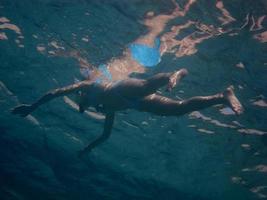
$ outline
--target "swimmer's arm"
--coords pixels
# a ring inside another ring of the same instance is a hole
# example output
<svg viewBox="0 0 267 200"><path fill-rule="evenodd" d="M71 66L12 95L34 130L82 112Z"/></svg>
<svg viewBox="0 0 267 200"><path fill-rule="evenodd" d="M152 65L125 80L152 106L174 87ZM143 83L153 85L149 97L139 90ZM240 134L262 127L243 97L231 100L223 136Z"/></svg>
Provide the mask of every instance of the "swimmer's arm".
<svg viewBox="0 0 267 200"><path fill-rule="evenodd" d="M91 84L87 81L83 81L72 85L61 88L56 89L48 92L35 102L34 103L30 105L24 104L18 106L11 110L11 111L13 114L17 114L23 117L27 116L29 114L39 107L41 105L58 97L63 96L68 94L73 93L82 89L84 89L90 85Z"/></svg>
<svg viewBox="0 0 267 200"><path fill-rule="evenodd" d="M104 129L102 135L95 140L82 150L79 153L79 158L87 153L88 153L94 148L102 143L108 139L111 134L112 128L114 122L114 118L115 114L114 112L110 112L106 114L106 116L104 124Z"/></svg>
<svg viewBox="0 0 267 200"><path fill-rule="evenodd" d="M77 83L61 88L56 89L48 92L38 100L34 103L31 105L36 108L45 103L55 98L66 95L76 92L80 90L84 89L90 85L91 84L87 81L84 81Z"/></svg>

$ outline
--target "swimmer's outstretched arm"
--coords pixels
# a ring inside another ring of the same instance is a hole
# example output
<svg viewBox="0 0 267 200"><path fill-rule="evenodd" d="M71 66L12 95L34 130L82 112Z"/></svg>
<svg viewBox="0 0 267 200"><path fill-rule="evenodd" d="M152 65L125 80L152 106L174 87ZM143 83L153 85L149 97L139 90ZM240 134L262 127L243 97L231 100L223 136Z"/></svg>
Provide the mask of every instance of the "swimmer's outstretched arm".
<svg viewBox="0 0 267 200"><path fill-rule="evenodd" d="M78 156L80 157L88 153L94 148L102 143L108 139L111 134L113 124L114 120L115 113L114 112L110 112L106 114L106 116L104 124L104 129L102 135L92 142L86 147L83 150L79 151L79 155Z"/></svg>
<svg viewBox="0 0 267 200"><path fill-rule="evenodd" d="M15 114L19 115L23 117L27 116L29 114L39 107L41 105L57 97L58 97L72 93L73 93L82 89L84 89L90 85L91 83L87 81L83 81L78 83L61 88L56 89L48 92L43 96L35 102L32 104L23 104L16 107L11 110L12 113Z"/></svg>

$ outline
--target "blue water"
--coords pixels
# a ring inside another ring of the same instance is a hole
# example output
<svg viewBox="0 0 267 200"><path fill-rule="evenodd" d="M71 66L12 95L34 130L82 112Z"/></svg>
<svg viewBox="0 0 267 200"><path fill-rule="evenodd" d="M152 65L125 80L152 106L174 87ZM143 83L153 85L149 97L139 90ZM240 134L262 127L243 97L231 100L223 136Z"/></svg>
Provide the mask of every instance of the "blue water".
<svg viewBox="0 0 267 200"><path fill-rule="evenodd" d="M156 14L169 13L173 8L172 1L133 0L129 1L111 0L44 0L0 0L0 17L6 17L10 22L0 19L0 27L5 23L16 25L21 33L15 28L0 28L0 37L4 38L3 32L7 38L0 41L0 199L48 199L137 200L153 199L164 200L206 200L267 199L267 117L266 113L267 81L267 44L255 39L254 35L266 31L267 19L263 19L261 30L250 31L253 16L255 21L266 14L267 5L265 0L224 0L224 6L236 20L224 27L240 27L245 23L247 14L251 14L249 24L235 35L224 34L205 40L197 45L197 52L190 55L175 56L171 51L163 55L159 64L145 72L149 74L171 71L184 67L188 69L189 75L170 93L160 90L165 95L176 99L191 97L197 95L208 95L221 91L230 85L234 85L236 93L245 108L245 113L240 116L220 114L220 107L214 107L200 112L206 117L198 118L187 115L180 117L162 117L130 110L117 113L111 138L82 159L77 158L77 151L84 147L101 133L103 121L81 114L60 98L46 104L34 112L31 117L24 119L10 114L10 109L20 103L28 103L34 101L48 90L73 83L75 79L81 79L79 64L74 57L60 52L77 51L93 65L98 66L122 55L124 50L135 40L149 30L141 22L149 10ZM169 22L162 34L170 31L172 26L192 20L215 26L221 26L218 18L222 14L215 6L215 1L198 0L190 9L185 17L175 19ZM181 31L175 38L180 39L197 30L192 27ZM183 7L187 1L177 1ZM261 102L260 106L254 103Z"/></svg>

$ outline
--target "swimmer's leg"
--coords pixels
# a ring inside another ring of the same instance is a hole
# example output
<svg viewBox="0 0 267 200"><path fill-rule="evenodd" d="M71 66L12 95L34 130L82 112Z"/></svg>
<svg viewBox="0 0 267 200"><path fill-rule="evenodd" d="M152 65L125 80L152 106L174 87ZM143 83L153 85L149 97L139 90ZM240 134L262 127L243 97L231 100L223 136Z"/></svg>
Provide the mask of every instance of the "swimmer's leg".
<svg viewBox="0 0 267 200"><path fill-rule="evenodd" d="M188 72L187 70L183 68L173 73L160 73L151 77L152 78L147 79L144 86L144 89L148 91L147 93L150 94L152 94L157 91L156 90L165 85L168 85L167 88L169 91L175 87L179 82L182 78L188 74Z"/></svg>
<svg viewBox="0 0 267 200"><path fill-rule="evenodd" d="M87 153L89 153L92 149L101 144L105 141L110 137L114 120L115 113L113 112L111 112L106 114L106 118L104 124L104 130L102 134L102 135L92 142L86 147L82 150L80 151L78 156L80 157L86 154Z"/></svg>
<svg viewBox="0 0 267 200"><path fill-rule="evenodd" d="M170 90L188 73L186 69L182 69L174 73L160 73L155 75L151 77L146 80L134 79L128 79L121 81L110 89L110 92L116 94L120 95L122 97L131 99L144 97L154 93L161 87L168 85L168 89Z"/></svg>
<svg viewBox="0 0 267 200"><path fill-rule="evenodd" d="M242 114L244 111L244 109L242 105L236 96L234 92L234 88L235 87L231 86L229 87L223 92L224 98L225 98L227 103L225 104L228 106L230 106L233 111L237 114Z"/></svg>
<svg viewBox="0 0 267 200"><path fill-rule="evenodd" d="M182 78L188 74L188 71L187 70L183 68L183 69L180 70L174 73L170 76L170 78L167 89L169 90L167 91L170 91L179 83Z"/></svg>
<svg viewBox="0 0 267 200"><path fill-rule="evenodd" d="M236 97L233 91L233 88L229 87L223 93L219 93L215 95L207 96L199 96L191 98L186 100L180 101L173 100L162 96L153 94L144 98L139 102L139 106L137 109L141 111L150 112L158 115L173 116L178 116L183 115L190 112L203 109L219 104L223 104L231 107L236 114L240 114L243 112L243 108L241 104Z"/></svg>

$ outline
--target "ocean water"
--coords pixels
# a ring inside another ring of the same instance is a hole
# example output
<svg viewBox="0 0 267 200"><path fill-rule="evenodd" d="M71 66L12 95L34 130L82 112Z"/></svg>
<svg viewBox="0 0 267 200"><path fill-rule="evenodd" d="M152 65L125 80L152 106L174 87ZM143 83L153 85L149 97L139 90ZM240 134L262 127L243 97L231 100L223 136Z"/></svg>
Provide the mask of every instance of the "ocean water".
<svg viewBox="0 0 267 200"><path fill-rule="evenodd" d="M150 199L163 200L236 200L267 199L267 193L267 45L267 2L263 0L198 0L194 1L176 0L184 14L172 18L164 24L160 19L152 27L163 27L156 36L161 39L161 61L154 67L134 67L126 55L130 44L142 41L149 42L149 26L145 23L147 18L162 15L170 16L175 8L175 2L165 0L0 0L0 196L2 200L29 199L41 199L140 200ZM99 66L113 62L113 66L126 66L125 70L112 74L113 78L122 79L135 73L139 76L146 77L161 72L171 72L184 67L190 72L171 93L165 92L164 88L158 91L164 95L178 100L200 95L208 95L223 91L228 85L233 85L237 96L244 106L245 112L239 116L234 115L230 108L218 106L176 117L165 117L129 110L117 112L111 137L103 144L81 159L77 157L77 152L87 145L103 131L103 117L102 113L88 112L81 115L76 109L73 96L56 99L42 106L26 118L15 116L10 113L10 109L19 104L32 102L49 90L71 84L83 78L81 72L84 66Z"/></svg>

